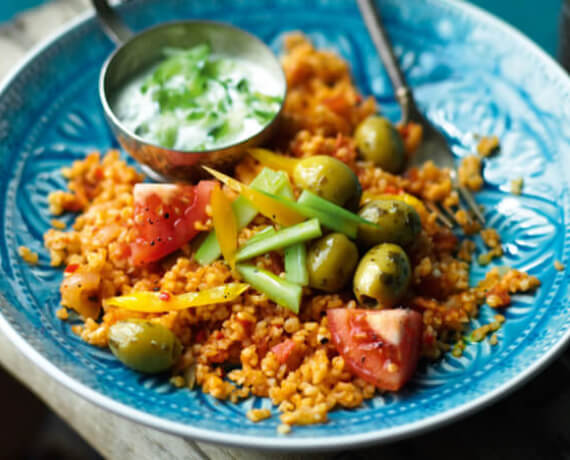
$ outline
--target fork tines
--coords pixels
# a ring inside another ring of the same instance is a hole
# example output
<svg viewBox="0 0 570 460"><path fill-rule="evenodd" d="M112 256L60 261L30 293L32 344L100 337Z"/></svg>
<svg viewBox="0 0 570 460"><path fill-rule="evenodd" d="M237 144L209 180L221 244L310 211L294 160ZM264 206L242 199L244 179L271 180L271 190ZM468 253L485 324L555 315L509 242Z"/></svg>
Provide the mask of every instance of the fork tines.
<svg viewBox="0 0 570 460"><path fill-rule="evenodd" d="M479 222L483 225L485 224L485 220L481 210L469 190L462 186L456 186L460 196L465 202L468 209L467 209L459 204L455 212L450 206L446 206L440 203L426 202L426 207L435 214L440 222L451 229L457 226L463 227L462 222L459 221L456 215L456 211L463 210L468 220L467 224L470 226L472 224L471 215L474 215Z"/></svg>

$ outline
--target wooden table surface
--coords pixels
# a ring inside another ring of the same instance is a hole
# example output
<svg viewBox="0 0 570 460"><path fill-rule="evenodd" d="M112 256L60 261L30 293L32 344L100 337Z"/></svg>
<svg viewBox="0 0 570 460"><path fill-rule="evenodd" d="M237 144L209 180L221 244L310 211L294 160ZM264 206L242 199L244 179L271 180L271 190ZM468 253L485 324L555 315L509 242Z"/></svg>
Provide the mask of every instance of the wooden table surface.
<svg viewBox="0 0 570 460"><path fill-rule="evenodd" d="M466 460L470 459L505 460L570 458L570 359L565 355L533 381L501 402L475 415L444 428L412 439L357 451L320 454L280 454L240 449L226 448L192 441L160 432L123 419L94 405L65 389L39 369L0 333L0 363L66 421L105 458L122 459L134 458L138 460L170 458L209 459L334 459L339 460L377 458L384 460L421 458L456 459ZM89 8L89 0L54 0L38 8L26 12L7 24L0 26L0 79L4 76L32 46L69 20ZM0 401L10 395L0 395Z"/></svg>

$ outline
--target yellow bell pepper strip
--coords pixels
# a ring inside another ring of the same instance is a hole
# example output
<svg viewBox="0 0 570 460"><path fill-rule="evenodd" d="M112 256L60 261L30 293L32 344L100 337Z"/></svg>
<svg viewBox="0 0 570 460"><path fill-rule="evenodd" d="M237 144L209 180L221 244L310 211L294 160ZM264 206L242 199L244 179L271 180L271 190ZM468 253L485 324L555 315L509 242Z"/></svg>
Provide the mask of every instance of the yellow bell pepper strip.
<svg viewBox="0 0 570 460"><path fill-rule="evenodd" d="M231 283L197 292L175 295L165 292L143 291L136 291L126 295L104 299L103 304L105 307L112 306L127 310L148 313L160 313L179 310L208 305L233 301L249 288L249 285L244 283Z"/></svg>
<svg viewBox="0 0 570 460"><path fill-rule="evenodd" d="M258 148L254 148L249 150L248 149L248 154L263 165L273 169L281 170L285 171L292 176L295 168L300 160L272 152L266 149Z"/></svg>
<svg viewBox="0 0 570 460"><path fill-rule="evenodd" d="M402 201L407 204L415 208L417 212L421 215L426 213L427 211L422 201L418 198L410 194L405 193L395 194L375 194L365 191L362 196L361 201L361 206L371 201L376 199L383 200L393 199Z"/></svg>
<svg viewBox="0 0 570 460"><path fill-rule="evenodd" d="M318 219L313 219L279 230L273 235L258 240L244 246L235 254L235 259L239 262L264 254L281 249L322 236L322 233Z"/></svg>
<svg viewBox="0 0 570 460"><path fill-rule="evenodd" d="M268 298L278 304L287 308L298 315L302 296L302 287L289 281L283 279L268 271L252 265L238 264L237 270L243 278L253 287L260 292L264 293Z"/></svg>
<svg viewBox="0 0 570 460"><path fill-rule="evenodd" d="M276 192L289 182L288 175L284 172L276 172L265 167L251 182L250 187L254 187L258 189L272 193ZM213 229L200 244L194 256L195 260L202 265L206 265L211 263L220 257L221 251L217 239L215 231ZM236 219L238 230L249 224L259 212L242 196L240 196L232 202L232 206Z"/></svg>
<svg viewBox="0 0 570 460"><path fill-rule="evenodd" d="M275 199L273 195L261 192L211 168L203 166L203 168L234 191L239 193L243 196L262 214L278 224L285 226L289 226L297 224L305 220L305 217L293 208Z"/></svg>
<svg viewBox="0 0 570 460"><path fill-rule="evenodd" d="M223 256L226 262L233 270L235 267L235 258L237 250L237 244L238 232L236 219L230 201L219 185L216 185L211 193L210 203L212 211L212 219L217 240Z"/></svg>

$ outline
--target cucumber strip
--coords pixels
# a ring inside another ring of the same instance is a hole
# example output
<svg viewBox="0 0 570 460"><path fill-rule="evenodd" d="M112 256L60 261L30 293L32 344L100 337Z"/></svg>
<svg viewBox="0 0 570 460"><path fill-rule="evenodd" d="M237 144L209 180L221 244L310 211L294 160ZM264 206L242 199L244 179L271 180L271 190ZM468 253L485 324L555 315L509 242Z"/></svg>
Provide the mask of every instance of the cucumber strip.
<svg viewBox="0 0 570 460"><path fill-rule="evenodd" d="M312 219L301 223L288 227L276 232L274 235L259 240L245 246L238 250L236 257L237 262L243 261L264 254L281 249L319 237L323 234L322 233L318 219Z"/></svg>
<svg viewBox="0 0 570 460"><path fill-rule="evenodd" d="M284 174L286 179L283 184L276 192L276 194L282 197L286 198L290 200L295 200L293 189L289 180L288 176L282 171L278 171L282 174Z"/></svg>
<svg viewBox="0 0 570 460"><path fill-rule="evenodd" d="M266 238L270 236L273 236L276 232L275 228L271 226L268 226L262 230L258 232L248 240L245 242L244 246L251 244L255 242Z"/></svg>
<svg viewBox="0 0 570 460"><path fill-rule="evenodd" d="M356 214L349 211L336 204L324 199L310 191L304 190L297 201L300 204L320 210L338 218L347 220L353 222L358 225L369 225L376 226L376 224L370 222Z"/></svg>
<svg viewBox="0 0 570 460"><path fill-rule="evenodd" d="M260 292L264 293L269 299L282 306L287 308L298 315L301 302L302 294L302 287L289 281L283 279L268 271L252 265L242 264L238 264L237 269L244 280L254 288Z"/></svg>
<svg viewBox="0 0 570 460"><path fill-rule="evenodd" d="M195 260L202 265L206 265L211 263L217 259L221 256L221 250L217 238L215 231L211 230L197 250L194 255Z"/></svg>
<svg viewBox="0 0 570 460"><path fill-rule="evenodd" d="M309 276L307 266L307 252L305 243L298 243L285 249L284 256L286 279L301 286L307 286L309 281Z"/></svg>

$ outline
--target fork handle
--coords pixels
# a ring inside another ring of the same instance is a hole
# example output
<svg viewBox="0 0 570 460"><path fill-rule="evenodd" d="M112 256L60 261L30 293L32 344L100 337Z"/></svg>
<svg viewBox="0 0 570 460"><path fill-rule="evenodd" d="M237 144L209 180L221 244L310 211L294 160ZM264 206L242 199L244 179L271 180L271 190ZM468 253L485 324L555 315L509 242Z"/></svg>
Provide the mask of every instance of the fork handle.
<svg viewBox="0 0 570 460"><path fill-rule="evenodd" d="M125 25L117 13L111 6L107 0L91 0L91 2L96 11L97 17L106 35L118 46L129 40L133 36L133 32Z"/></svg>
<svg viewBox="0 0 570 460"><path fill-rule="evenodd" d="M411 91L407 84L395 55L390 41L381 19L380 14L373 0L356 0L363 19L375 47L387 71L395 92L396 98L402 110L402 120L405 124L413 117L413 113L416 109L415 102Z"/></svg>

